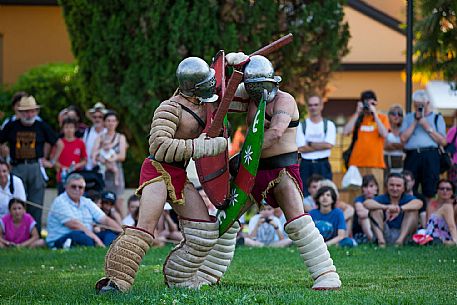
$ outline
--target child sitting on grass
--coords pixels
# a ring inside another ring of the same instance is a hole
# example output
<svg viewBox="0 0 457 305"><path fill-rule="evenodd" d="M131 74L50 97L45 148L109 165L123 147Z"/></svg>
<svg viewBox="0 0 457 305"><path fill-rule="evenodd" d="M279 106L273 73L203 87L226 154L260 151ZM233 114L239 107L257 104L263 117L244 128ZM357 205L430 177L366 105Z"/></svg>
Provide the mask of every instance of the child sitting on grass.
<svg viewBox="0 0 457 305"><path fill-rule="evenodd" d="M314 198L318 208L310 211L310 215L315 223L319 231L323 237L327 245L353 246L357 244L351 239L347 237L346 223L344 217L344 215L341 209L335 207L337 200L337 195L334 189L329 186L324 186L319 188Z"/></svg>
<svg viewBox="0 0 457 305"><path fill-rule="evenodd" d="M39 238L38 231L36 227L36 222L30 214L26 213L25 202L19 199L14 198L10 200L8 205L9 213L3 216L0 220L0 248L11 247L40 247L44 246L44 240Z"/></svg>
<svg viewBox="0 0 457 305"><path fill-rule="evenodd" d="M378 183L373 175L369 174L362 177L362 194L354 199L354 205L356 213L353 229L354 238L358 241L363 242L373 241L374 237L369 217L369 210L362 204L365 200L374 198L378 195L379 187Z"/></svg>

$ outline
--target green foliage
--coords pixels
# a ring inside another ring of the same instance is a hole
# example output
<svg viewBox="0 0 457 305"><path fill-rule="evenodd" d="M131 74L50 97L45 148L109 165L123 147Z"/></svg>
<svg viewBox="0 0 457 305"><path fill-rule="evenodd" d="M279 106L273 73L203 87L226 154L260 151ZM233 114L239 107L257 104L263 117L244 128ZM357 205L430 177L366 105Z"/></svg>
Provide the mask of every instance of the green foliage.
<svg viewBox="0 0 457 305"><path fill-rule="evenodd" d="M232 1L158 0L131 1L107 0L97 1L83 0L60 1L71 40L73 52L77 59L85 91L84 98L91 102L103 100L121 114L121 129L126 135L130 143L128 163L139 163L147 153L147 138L152 113L161 101L171 96L177 87L175 69L182 59L189 56L198 56L209 62L218 50L251 52L291 31L296 37L293 45L270 57L284 77L284 88L298 95L313 91L324 92L329 72L336 67L340 59L347 51L347 40L349 36L346 25L342 23L343 11L340 1L282 1L274 0L252 1L236 0ZM312 14L313 22L299 22ZM238 120L233 120L234 129L239 124Z"/></svg>
<svg viewBox="0 0 457 305"><path fill-rule="evenodd" d="M398 248L389 247L385 249L364 245L350 249L332 247L330 251L344 286L341 290L328 292L311 290L312 281L295 247L280 249L238 247L231 265L221 283L213 287L204 287L200 290L168 289L163 282L162 267L165 258L171 247L151 249L142 262L132 290L125 294L95 295L94 283L103 276L103 263L106 249L85 248L53 251L46 249L1 249L0 258L2 265L0 295L3 304L207 304L385 304L455 304L457 297L455 286L455 272L457 265L457 248L440 246L423 247L413 246Z"/></svg>
<svg viewBox="0 0 457 305"><path fill-rule="evenodd" d="M57 118L60 111L70 105L73 104L84 110L87 106L83 103L81 86L78 77L78 67L73 64L64 64L54 63L36 67L22 74L17 81L11 88L11 92L24 91L34 96L38 104L42 106L40 112L41 117L56 130L59 130Z"/></svg>
<svg viewBox="0 0 457 305"><path fill-rule="evenodd" d="M457 1L453 0L420 0L420 7L422 18L415 26L416 35L415 54L417 59L415 68L419 71L429 73L442 73L445 79L451 81L457 81Z"/></svg>

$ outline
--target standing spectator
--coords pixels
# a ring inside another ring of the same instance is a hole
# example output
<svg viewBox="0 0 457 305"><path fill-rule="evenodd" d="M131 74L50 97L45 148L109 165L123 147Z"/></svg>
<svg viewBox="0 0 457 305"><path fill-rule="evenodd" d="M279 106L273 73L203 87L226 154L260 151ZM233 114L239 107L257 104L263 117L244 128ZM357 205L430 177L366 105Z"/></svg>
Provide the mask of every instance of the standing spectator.
<svg viewBox="0 0 457 305"><path fill-rule="evenodd" d="M440 161L438 145L446 145L446 140L445 123L443 117L431 111L430 100L427 93L423 90L418 90L413 93L412 99L414 103L415 112L408 113L403 122L401 129L401 138L406 154L404 169L412 172L416 182L414 186L414 191L417 192L419 186L421 186L422 193L429 200L435 195L440 173Z"/></svg>
<svg viewBox="0 0 457 305"><path fill-rule="evenodd" d="M426 229L426 234L440 240L444 243L453 245L457 245L457 230L454 215L454 210L455 198L453 194L455 193L455 187L450 180L440 180L438 184L437 195L438 193L437 199L431 201L427 209L428 222Z"/></svg>
<svg viewBox="0 0 457 305"><path fill-rule="evenodd" d="M370 221L369 216L369 210L362 204L368 199L374 199L378 195L379 189L379 185L376 179L373 175L366 175L362 177L362 194L354 199L354 207L356 212L354 224L353 229L354 238L359 242L364 240L369 241L373 241L374 235L372 230Z"/></svg>
<svg viewBox="0 0 457 305"><path fill-rule="evenodd" d="M386 175L393 172L397 173L401 173L403 169L403 160L404 158L403 145L400 138L400 128L402 124L403 120L403 108L399 105L394 105L390 107L388 113L389 123L391 127L387 136L384 147L384 154L386 166Z"/></svg>
<svg viewBox="0 0 457 305"><path fill-rule="evenodd" d="M362 92L361 99L357 104L356 111L344 128L343 135L349 135L354 129L357 135L357 139L354 145L349 161L349 166L352 165L358 167L360 174L363 175L371 174L375 176L377 181L384 181L384 170L385 166L384 157L384 143L387 136L390 125L387 116L383 114L377 113L376 106L378 102L375 93L370 90ZM383 193L383 186L380 184L380 193Z"/></svg>
<svg viewBox="0 0 457 305"><path fill-rule="evenodd" d="M331 186L321 186L314 197L318 208L311 211L310 214L324 240L328 246L333 245L354 245L354 243L351 239L347 238L347 228L343 213L340 209L336 207L337 198L337 194Z"/></svg>
<svg viewBox="0 0 457 305"><path fill-rule="evenodd" d="M452 144L457 148L457 110L454 114L454 126L449 129L446 138L447 143ZM448 172L448 179L455 185L453 186L457 186L457 153L453 153L455 154L452 157L452 166L450 170Z"/></svg>
<svg viewBox="0 0 457 305"><path fill-rule="evenodd" d="M20 118L20 113L18 109L20 100L24 97L28 96L29 95L25 92L21 91L15 93L12 98L11 104L14 114L11 116L6 118L3 122L1 126L0 130L4 128L8 123ZM9 149L8 145L4 144L0 144L0 157L2 157L9 163L10 160Z"/></svg>
<svg viewBox="0 0 457 305"><path fill-rule="evenodd" d="M418 222L418 210L422 207L422 202L413 196L405 194L406 181L401 174L390 173L386 181L387 193L382 195L377 196L373 199L368 199L364 202L364 206L368 209L372 226L380 247L385 247L386 243L394 243L399 246L403 245L407 237L416 230Z"/></svg>
<svg viewBox="0 0 457 305"><path fill-rule="evenodd" d="M313 174L318 174L327 179L332 180L332 172L329 160L331 149L335 144L336 140L336 128L333 122L322 117L322 113L324 105L322 99L318 96L312 96L308 98L307 105L309 117L300 123L296 135L296 141L298 150L301 154L300 169L300 174L302 181L306 181ZM305 196L310 195L305 188Z"/></svg>
<svg viewBox="0 0 457 305"><path fill-rule="evenodd" d="M83 136L83 139L86 146L86 150L89 157L92 156L92 153L95 141L103 132L106 132L106 128L104 126L103 116L107 111L103 103L97 102L88 112L88 117L92 120L93 125L86 129ZM86 166L86 170L92 170L95 165L92 160L92 158L88 158Z"/></svg>
<svg viewBox="0 0 457 305"><path fill-rule="evenodd" d="M427 217L426 213L428 204L427 198L423 195L420 193L416 191L417 192L414 191L415 179L411 171L405 170L402 173L402 174L406 182L406 188L405 193L413 196L420 200L423 204L419 211L419 217L420 223L422 228L425 228L427 223Z"/></svg>
<svg viewBox="0 0 457 305"><path fill-rule="evenodd" d="M282 231L282 227L279 219L274 215L274 208L268 205L263 205L265 206L261 206L259 213L252 217L249 222L248 237L244 238L245 245L250 246L261 247L265 246L272 247L285 247L291 244L293 242L289 239L285 239Z"/></svg>
<svg viewBox="0 0 457 305"><path fill-rule="evenodd" d="M21 178L24 184L27 196L27 200L39 205L43 205L45 187L46 183L42 174L40 166L40 159L44 159L45 155L44 152L45 142L53 146L57 141L57 136L53 130L43 121L37 120L38 113L40 107L36 102L33 96L21 98L18 108L21 119L8 123L0 133L0 143L8 142L10 149L12 169L13 174ZM41 224L42 208L32 207L28 210L37 223L38 232L41 232ZM49 161L41 160L45 163L50 163Z"/></svg>
<svg viewBox="0 0 457 305"><path fill-rule="evenodd" d="M307 180L306 182L307 186L308 196L304 197L303 203L304 205L304 210L307 214L308 213L312 210L317 208L317 206L314 200L314 197L317 192L319 188L319 184L322 180L326 180L321 175L317 174L312 174Z"/></svg>
<svg viewBox="0 0 457 305"><path fill-rule="evenodd" d="M62 248L65 242L70 239L71 246L79 245L80 246L99 246L104 247L109 245L115 239L115 234L109 230L100 232L96 234L93 231L93 224L98 223L110 227L114 231L121 232L122 228L113 220L106 216L104 212L89 199L82 196L85 188L85 180L80 174L74 173L67 178L65 186L65 192L54 199L48 217L48 235L46 239L47 245L51 248Z"/></svg>
<svg viewBox="0 0 457 305"><path fill-rule="evenodd" d="M57 172L56 177L58 184L58 194L61 194L64 190L65 177L71 173L71 172L83 169L87 161L87 155L85 146L83 141L75 136L77 122L72 117L66 117L62 123L63 133L63 138L59 139L57 143L57 147L54 158L51 162L53 162Z"/></svg>
<svg viewBox="0 0 457 305"><path fill-rule="evenodd" d="M87 130L87 125L82 122L81 123L82 116L81 112L78 107L74 105L71 105L61 111L60 112L58 116L59 125L62 129L63 127L63 122L66 118L70 118L74 120L75 122L76 127L75 134L77 138L82 138L85 133L86 128ZM63 130L60 136L61 137L63 137Z"/></svg>
<svg viewBox="0 0 457 305"><path fill-rule="evenodd" d="M122 195L125 189L124 174L122 164L125 161L128 144L124 135L115 131L119 123L117 112L109 111L104 115L104 123L107 130L96 138L92 151L92 161L95 163L102 161L99 156L98 152L106 142L116 153L115 160L119 178L116 182L116 175L111 171L107 171L105 174L105 189L113 192L117 195L116 208L124 218L127 213L127 209L123 202Z"/></svg>
<svg viewBox="0 0 457 305"><path fill-rule="evenodd" d="M16 198L20 200L25 201L26 197L24 186L21 179L10 172L8 163L4 159L0 158L0 218L7 214L9 210L8 206L9 202L12 198Z"/></svg>
<svg viewBox="0 0 457 305"><path fill-rule="evenodd" d="M40 247L44 246L44 240L39 238L38 232L36 228L36 222L31 215L26 212L25 201L14 198L8 203L9 213L3 216L0 220L0 248L5 247Z"/></svg>
<svg viewBox="0 0 457 305"><path fill-rule="evenodd" d="M133 226L135 226L135 220L133 216L139 208L140 203L139 198L139 197L134 194L128 198L127 204L128 214L123 220L122 218L122 225Z"/></svg>

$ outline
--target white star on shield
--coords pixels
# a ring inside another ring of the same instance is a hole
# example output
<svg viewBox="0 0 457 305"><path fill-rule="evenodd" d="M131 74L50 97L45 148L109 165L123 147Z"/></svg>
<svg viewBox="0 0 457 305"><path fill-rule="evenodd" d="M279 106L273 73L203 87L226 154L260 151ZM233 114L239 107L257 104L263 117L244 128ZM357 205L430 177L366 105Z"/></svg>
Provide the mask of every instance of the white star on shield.
<svg viewBox="0 0 457 305"><path fill-rule="evenodd" d="M247 163L249 166L250 161L252 161L252 157L253 151L251 150L251 146L248 146L246 150L245 149L244 162Z"/></svg>
<svg viewBox="0 0 457 305"><path fill-rule="evenodd" d="M231 193L230 204L231 205L233 205L234 207L235 203L237 203L237 198L239 195L236 191L236 189L233 189Z"/></svg>

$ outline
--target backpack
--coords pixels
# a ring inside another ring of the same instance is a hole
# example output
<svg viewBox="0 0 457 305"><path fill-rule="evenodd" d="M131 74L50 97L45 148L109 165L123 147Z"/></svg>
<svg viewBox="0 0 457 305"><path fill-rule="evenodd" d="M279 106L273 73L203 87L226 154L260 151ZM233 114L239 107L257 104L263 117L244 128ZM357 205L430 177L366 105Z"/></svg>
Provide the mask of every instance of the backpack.
<svg viewBox="0 0 457 305"><path fill-rule="evenodd" d="M328 126L328 119L324 118L323 120L324 124L324 136L328 135L327 134ZM301 122L302 126L302 130L304 135L306 135L306 119Z"/></svg>

